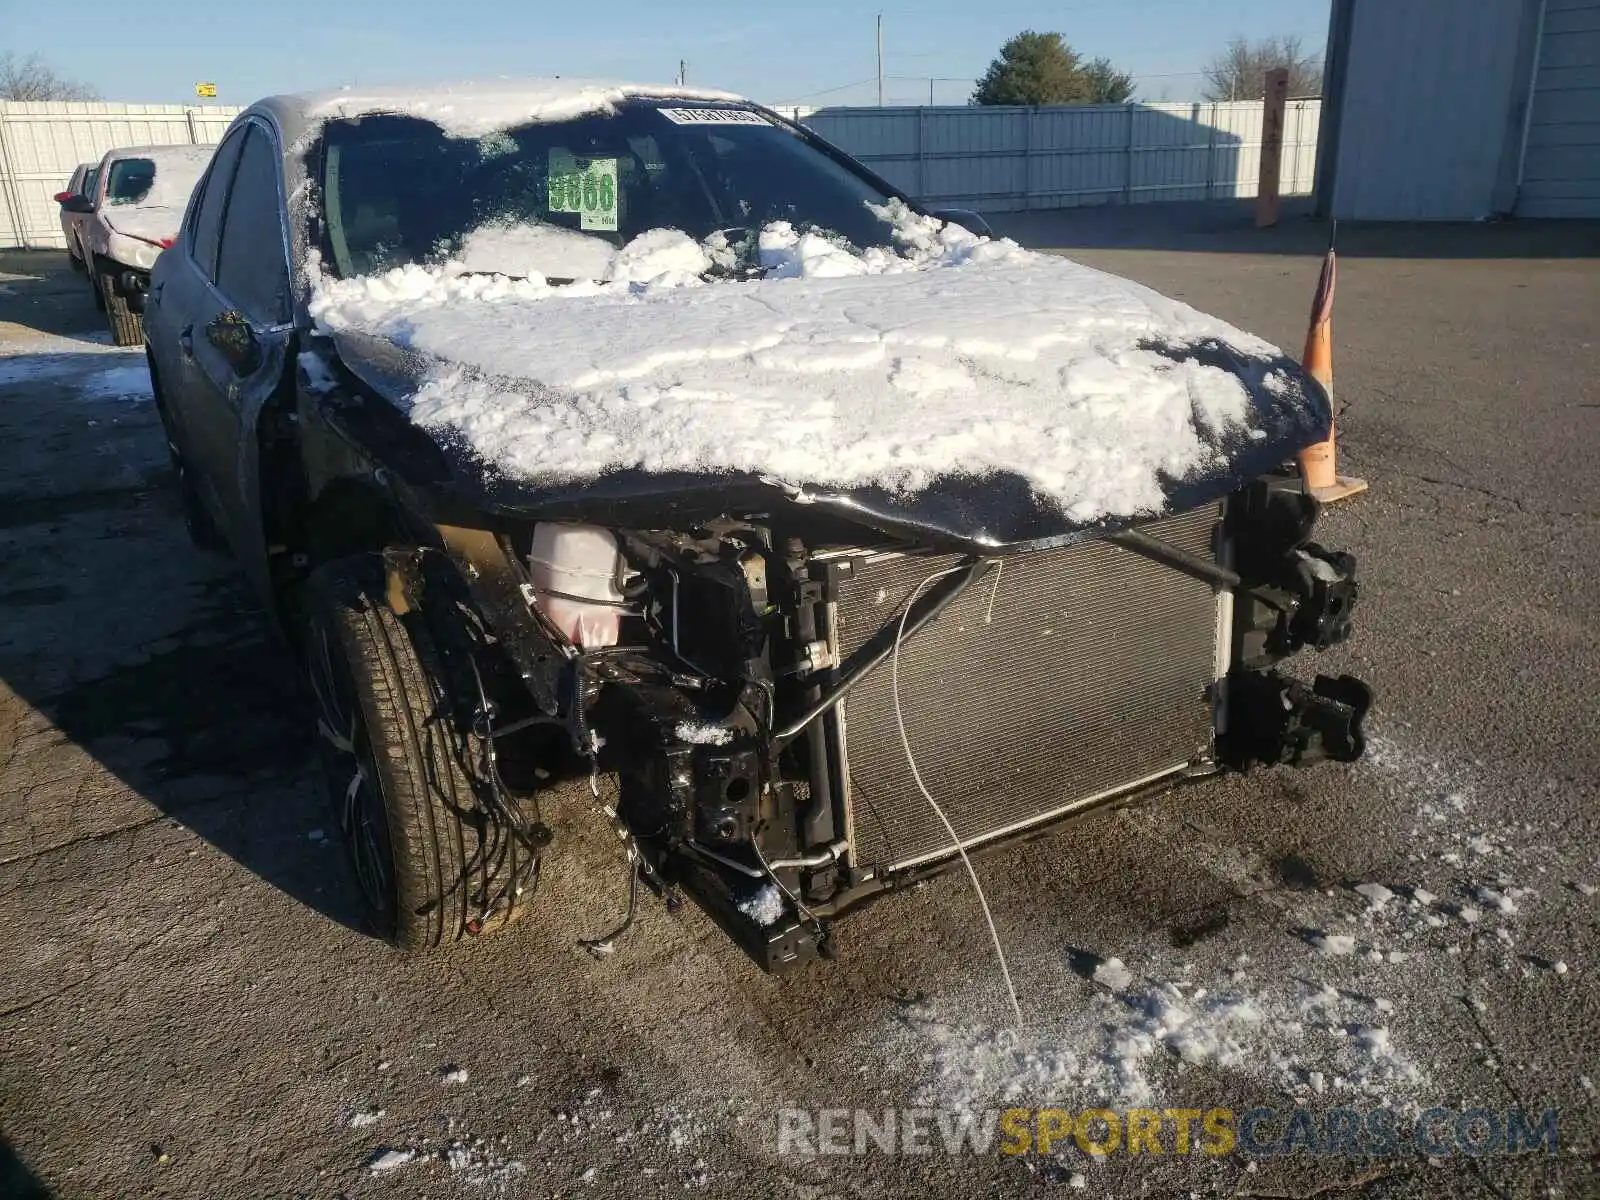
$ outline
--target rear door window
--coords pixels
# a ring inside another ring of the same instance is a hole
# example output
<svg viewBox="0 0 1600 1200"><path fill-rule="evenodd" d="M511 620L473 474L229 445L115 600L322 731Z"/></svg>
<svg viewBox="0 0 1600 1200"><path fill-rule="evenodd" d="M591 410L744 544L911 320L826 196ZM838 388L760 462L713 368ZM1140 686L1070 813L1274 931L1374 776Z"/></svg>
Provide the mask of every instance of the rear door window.
<svg viewBox="0 0 1600 1200"><path fill-rule="evenodd" d="M273 326L289 319L289 284L279 192L279 157L270 138L261 128L252 126L243 145L229 193L220 242L216 283L221 293L255 323Z"/></svg>
<svg viewBox="0 0 1600 1200"><path fill-rule="evenodd" d="M191 216L190 237L194 258L201 271L208 280L215 282L220 234L226 201L246 131L242 129L236 131L223 142L213 159L208 173L201 186L203 190L194 206Z"/></svg>

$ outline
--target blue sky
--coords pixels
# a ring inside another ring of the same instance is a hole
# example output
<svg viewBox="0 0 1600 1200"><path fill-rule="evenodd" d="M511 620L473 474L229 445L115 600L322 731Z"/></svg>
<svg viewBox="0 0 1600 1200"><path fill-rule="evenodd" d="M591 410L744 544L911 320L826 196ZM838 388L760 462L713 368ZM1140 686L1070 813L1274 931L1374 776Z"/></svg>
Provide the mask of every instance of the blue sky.
<svg viewBox="0 0 1600 1200"><path fill-rule="evenodd" d="M1003 40L1022 29L1057 30L1087 56L1105 55L1140 78L1140 99L1192 99L1198 94L1197 70L1233 35L1299 34L1308 48L1320 49L1326 35L1329 0L1010 0L880 4L825 0L783 8L722 0L611 0L607 3L492 0L338 0L297 0L148 7L121 0L74 0L65 6L0 0L1 51L38 52L63 73L92 82L109 100L191 101L196 80L216 81L221 103L244 104L271 92L329 86L438 81L509 75L586 75L669 81L686 58L689 81L730 88L769 103L870 103L875 90L874 16L883 10L888 101L926 103L930 76L939 103L961 103Z"/></svg>

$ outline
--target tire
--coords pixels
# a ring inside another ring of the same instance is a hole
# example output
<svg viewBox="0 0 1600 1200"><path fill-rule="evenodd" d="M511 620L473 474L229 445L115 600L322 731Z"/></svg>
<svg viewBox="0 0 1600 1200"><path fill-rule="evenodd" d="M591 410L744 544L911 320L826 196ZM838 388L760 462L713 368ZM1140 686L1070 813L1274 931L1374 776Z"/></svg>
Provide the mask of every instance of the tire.
<svg viewBox="0 0 1600 1200"><path fill-rule="evenodd" d="M114 286L115 273L97 269L96 276L96 289L100 299L99 307L106 313L114 344L120 347L141 345L143 341L142 316L130 308L126 298L117 293Z"/></svg>
<svg viewBox="0 0 1600 1200"><path fill-rule="evenodd" d="M306 657L318 711L318 740L327 783L362 896L376 930L402 951L424 950L507 925L526 909L537 874L537 858L499 813L480 771L479 740L466 732L445 679L437 641L420 609L398 616L387 604L382 556L368 553L325 565L308 579Z"/></svg>
<svg viewBox="0 0 1600 1200"><path fill-rule="evenodd" d="M99 281L95 273L85 265L85 275L87 276L96 310L102 313L106 312L105 300L100 287Z"/></svg>

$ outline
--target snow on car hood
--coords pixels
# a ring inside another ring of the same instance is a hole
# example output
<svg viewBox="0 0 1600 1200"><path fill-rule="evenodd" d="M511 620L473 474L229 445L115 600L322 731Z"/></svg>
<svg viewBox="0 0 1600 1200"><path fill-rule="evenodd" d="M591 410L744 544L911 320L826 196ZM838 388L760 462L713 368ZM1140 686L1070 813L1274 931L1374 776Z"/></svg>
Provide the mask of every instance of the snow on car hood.
<svg viewBox="0 0 1600 1200"><path fill-rule="evenodd" d="M116 232L158 244L176 239L184 216L184 208L178 207L131 205L106 205L103 210L106 224Z"/></svg>
<svg viewBox="0 0 1600 1200"><path fill-rule="evenodd" d="M148 159L156 169L148 191L137 200L106 199L99 210L106 223L117 232L150 242L159 243L175 239L181 226L185 210L195 185L208 166L214 151L212 146L173 145L141 147L116 152L116 157L126 159Z"/></svg>
<svg viewBox="0 0 1600 1200"><path fill-rule="evenodd" d="M361 343L375 337L410 352L407 378L384 392L442 444L468 450L495 474L546 489L630 472L654 475L740 473L779 483L794 497L859 489L904 501L958 483L969 494L986 479L1023 480L1034 504L1060 514L1062 528L1165 512L1178 494L1207 499L1182 483L1259 473L1327 433L1327 396L1272 345L1122 278L896 210L903 251L852 252L825 237L771 224L761 235L762 280L705 284L699 276L725 248L666 230L650 231L616 254L599 281L552 288L544 279L466 273L458 263L347 280L316 277L310 313L348 361L368 356Z"/></svg>

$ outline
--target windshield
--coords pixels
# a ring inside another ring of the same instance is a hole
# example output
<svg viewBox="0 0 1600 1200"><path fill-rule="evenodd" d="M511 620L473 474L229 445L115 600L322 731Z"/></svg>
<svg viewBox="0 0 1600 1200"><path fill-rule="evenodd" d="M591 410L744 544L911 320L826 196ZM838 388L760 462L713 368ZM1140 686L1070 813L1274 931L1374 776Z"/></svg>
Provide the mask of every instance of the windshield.
<svg viewBox="0 0 1600 1200"><path fill-rule="evenodd" d="M562 279L599 279L619 248L650 229L676 229L699 241L724 236L730 246L754 246L753 234L774 220L841 238L857 249L892 245L893 225L868 207L883 205L891 196L785 127L751 108L722 105L701 107L635 102L610 115L527 125L479 138L451 138L425 119L389 115L329 123L324 146L322 174L327 264L342 278L370 274L406 264L434 265L455 259L471 270Z"/></svg>
<svg viewBox="0 0 1600 1200"><path fill-rule="evenodd" d="M111 165L107 179L106 200L113 204L138 204L148 196L154 184L156 172L155 162L147 158L126 158L114 161Z"/></svg>

